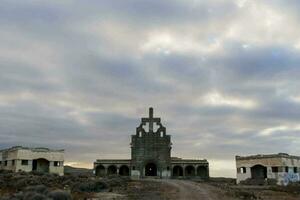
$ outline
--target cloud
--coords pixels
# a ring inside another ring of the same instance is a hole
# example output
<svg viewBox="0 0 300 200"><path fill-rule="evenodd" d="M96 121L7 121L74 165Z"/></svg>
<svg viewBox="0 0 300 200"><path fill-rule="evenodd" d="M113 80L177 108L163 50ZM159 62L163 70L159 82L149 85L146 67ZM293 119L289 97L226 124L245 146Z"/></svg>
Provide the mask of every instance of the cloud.
<svg viewBox="0 0 300 200"><path fill-rule="evenodd" d="M139 118L147 115L147 108L152 105L155 109L155 115L161 117L167 128L168 133L172 135L172 155L190 158L206 158L210 160L212 174L218 176L235 176L233 161L235 155L284 152L295 154L299 151L299 77L300 73L299 44L299 5L297 1L243 1L226 1L222 0L204 1L193 0L159 1L138 0L110 1L71 1L47 2L36 0L16 1L4 0L0 10L0 148L21 144L25 146L44 146L66 149L66 161L77 166L92 166L92 162L98 158L128 158L130 154L130 135L135 133L135 128L139 123Z"/></svg>
<svg viewBox="0 0 300 200"><path fill-rule="evenodd" d="M217 92L211 92L213 93L209 93L203 97L202 101L202 105L204 102L204 104L214 106L231 106L241 108L245 108L245 109L249 108L250 109L256 106L254 101L249 100L239 99L238 98L230 97L225 97L220 94Z"/></svg>

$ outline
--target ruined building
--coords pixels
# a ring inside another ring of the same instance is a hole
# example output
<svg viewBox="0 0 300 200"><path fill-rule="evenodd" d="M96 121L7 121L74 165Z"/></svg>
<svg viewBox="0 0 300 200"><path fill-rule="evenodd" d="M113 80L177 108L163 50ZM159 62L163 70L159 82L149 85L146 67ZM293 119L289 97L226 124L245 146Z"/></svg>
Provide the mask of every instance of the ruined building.
<svg viewBox="0 0 300 200"><path fill-rule="evenodd" d="M61 175L65 174L64 173L64 168L63 164L64 160L64 150L53 150L46 148L27 148L18 146L7 149L0 150L0 169L9 170L16 172L21 171L29 172L33 171L42 172L53 173Z"/></svg>
<svg viewBox="0 0 300 200"><path fill-rule="evenodd" d="M247 179L277 179L277 184L282 185L286 185L291 182L298 182L299 180L300 161L300 157L296 156L292 156L284 153L278 153L280 154L262 155L258 155L248 156L244 157L236 156L237 176L237 184Z"/></svg>
<svg viewBox="0 0 300 200"><path fill-rule="evenodd" d="M125 176L130 176L134 178L141 178L147 176L153 176L162 178L179 177L197 177L205 179L209 177L209 164L207 160L198 160L184 159L171 157L171 136L166 134L166 129L162 124L160 118L153 117L153 108L149 108L149 118L141 118L141 124L136 129L136 133L131 136L131 159L124 160L106 159L98 159L94 164L94 170L96 175L103 176L117 174Z"/></svg>

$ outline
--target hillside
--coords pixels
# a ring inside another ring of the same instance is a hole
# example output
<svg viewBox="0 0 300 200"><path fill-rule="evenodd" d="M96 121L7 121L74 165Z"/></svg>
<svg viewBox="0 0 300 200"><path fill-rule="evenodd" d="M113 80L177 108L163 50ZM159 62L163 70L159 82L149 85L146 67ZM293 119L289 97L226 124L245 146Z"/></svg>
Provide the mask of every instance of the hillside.
<svg viewBox="0 0 300 200"><path fill-rule="evenodd" d="M67 174L80 175L78 174L91 175L93 174L93 170L92 169L82 168L78 168L70 166L64 166L64 173Z"/></svg>

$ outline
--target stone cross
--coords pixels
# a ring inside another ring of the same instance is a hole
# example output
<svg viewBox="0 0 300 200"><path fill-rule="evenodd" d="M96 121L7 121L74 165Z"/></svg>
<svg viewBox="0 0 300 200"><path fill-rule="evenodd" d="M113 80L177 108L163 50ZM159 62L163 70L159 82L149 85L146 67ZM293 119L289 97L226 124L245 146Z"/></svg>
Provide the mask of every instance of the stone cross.
<svg viewBox="0 0 300 200"><path fill-rule="evenodd" d="M154 126L153 122L154 124L153 115L153 109L151 106L149 109L149 132L151 132L152 134L153 130L153 124Z"/></svg>
<svg viewBox="0 0 300 200"><path fill-rule="evenodd" d="M160 122L160 118L154 118L153 115L153 109L151 106L149 109L149 118L144 118L143 121L147 123L149 123L149 132L152 133L153 133L154 125L154 123Z"/></svg>

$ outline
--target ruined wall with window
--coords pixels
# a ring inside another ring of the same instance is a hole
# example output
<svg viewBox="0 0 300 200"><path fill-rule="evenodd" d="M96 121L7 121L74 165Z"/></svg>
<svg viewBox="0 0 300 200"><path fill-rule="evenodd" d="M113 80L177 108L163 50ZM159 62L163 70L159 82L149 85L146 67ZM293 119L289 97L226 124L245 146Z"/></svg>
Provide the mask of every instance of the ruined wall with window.
<svg viewBox="0 0 300 200"><path fill-rule="evenodd" d="M278 153L280 154L262 155L257 155L241 157L242 156L236 156L237 178L237 184L247 179L276 179L279 185L286 185L292 182L296 182L300 181L299 175L300 165L300 157L296 156L292 156L284 153Z"/></svg>
<svg viewBox="0 0 300 200"><path fill-rule="evenodd" d="M65 174L64 173L64 166L63 168L64 160L64 150L53 150L46 148L29 148L19 146L6 149L0 151L2 156L1 168L6 170L10 170L15 172L22 171L28 172L35 171L47 173L53 173L61 175Z"/></svg>

